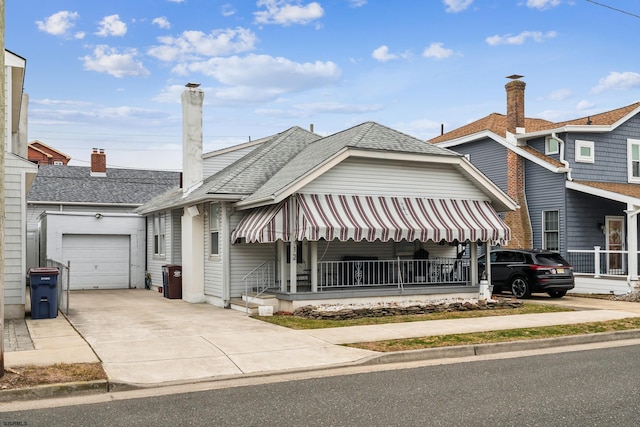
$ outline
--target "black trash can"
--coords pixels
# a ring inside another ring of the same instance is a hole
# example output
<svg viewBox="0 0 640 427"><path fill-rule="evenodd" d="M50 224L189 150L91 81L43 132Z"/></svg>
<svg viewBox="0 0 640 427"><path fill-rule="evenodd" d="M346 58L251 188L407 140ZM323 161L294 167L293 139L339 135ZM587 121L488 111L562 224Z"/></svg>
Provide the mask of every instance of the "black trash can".
<svg viewBox="0 0 640 427"><path fill-rule="evenodd" d="M163 297L171 299L182 299L182 280L181 265L172 264L168 265L162 265L163 277Z"/></svg>
<svg viewBox="0 0 640 427"><path fill-rule="evenodd" d="M57 304L57 284L59 273L58 268L41 267L37 268L32 268L29 270L31 307L31 315L32 319L56 318L58 309Z"/></svg>

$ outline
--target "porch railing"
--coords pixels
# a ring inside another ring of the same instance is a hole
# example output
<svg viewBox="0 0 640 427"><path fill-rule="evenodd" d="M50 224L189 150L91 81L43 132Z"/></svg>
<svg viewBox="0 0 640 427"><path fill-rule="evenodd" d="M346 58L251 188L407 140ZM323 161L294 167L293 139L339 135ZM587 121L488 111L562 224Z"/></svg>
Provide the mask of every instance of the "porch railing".
<svg viewBox="0 0 640 427"><path fill-rule="evenodd" d="M590 274L600 278L601 275L620 276L626 276L628 273L628 251L610 250L603 250L599 247L595 245L594 249L584 250L567 250L567 260L573 267L574 273L583 274Z"/></svg>
<svg viewBox="0 0 640 427"><path fill-rule="evenodd" d="M340 288L346 288L392 286L401 288L407 285L435 285L456 283L461 284L469 284L469 259L436 258L424 260L360 260L338 261L324 261L318 262L318 291Z"/></svg>
<svg viewBox="0 0 640 427"><path fill-rule="evenodd" d="M268 290L277 288L275 280L275 262L271 261L265 261L243 277L242 279L245 286L245 308L248 313L249 299L249 292L252 292L253 296L256 297Z"/></svg>

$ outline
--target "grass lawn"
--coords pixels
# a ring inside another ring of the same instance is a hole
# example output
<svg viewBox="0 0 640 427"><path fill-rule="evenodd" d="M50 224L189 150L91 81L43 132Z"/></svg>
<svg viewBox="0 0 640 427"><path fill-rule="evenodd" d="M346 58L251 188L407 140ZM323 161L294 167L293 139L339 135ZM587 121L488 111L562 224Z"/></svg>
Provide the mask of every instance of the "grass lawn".
<svg viewBox="0 0 640 427"><path fill-rule="evenodd" d="M362 318L343 320L317 320L288 315L259 316L255 316L257 319L293 329L315 329L339 327L383 324L435 320L468 318L472 318L492 316L503 316L521 314L549 313L553 312L574 311L569 308L544 304L524 303L522 307L486 310L479 310L457 311L435 313L416 315L392 316L369 318Z"/></svg>
<svg viewBox="0 0 640 427"><path fill-rule="evenodd" d="M385 341L354 343L347 346L382 352L401 351L450 346L505 342L597 333L626 330L640 329L640 317L600 322L515 329L474 333L389 340ZM341 320L321 320L309 319L288 315L279 315L260 317L255 317L263 321L294 329L312 329L420 321L484 317L489 316L504 316L522 314L549 313L553 312L572 311L572 309L558 306L525 302L522 307L488 310L460 311L417 315L395 316Z"/></svg>

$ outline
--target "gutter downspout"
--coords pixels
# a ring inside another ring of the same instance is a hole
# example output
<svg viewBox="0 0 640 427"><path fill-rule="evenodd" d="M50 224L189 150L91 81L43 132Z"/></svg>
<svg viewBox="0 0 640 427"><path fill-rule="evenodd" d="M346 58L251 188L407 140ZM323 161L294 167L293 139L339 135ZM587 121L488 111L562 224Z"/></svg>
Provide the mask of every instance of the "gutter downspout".
<svg viewBox="0 0 640 427"><path fill-rule="evenodd" d="M551 136L555 139L560 143L560 162L564 165L567 170L567 180L569 181L573 181L573 179L571 175L571 169L568 161L566 161L565 156L565 145L566 145L564 141L558 137L556 132L552 132Z"/></svg>

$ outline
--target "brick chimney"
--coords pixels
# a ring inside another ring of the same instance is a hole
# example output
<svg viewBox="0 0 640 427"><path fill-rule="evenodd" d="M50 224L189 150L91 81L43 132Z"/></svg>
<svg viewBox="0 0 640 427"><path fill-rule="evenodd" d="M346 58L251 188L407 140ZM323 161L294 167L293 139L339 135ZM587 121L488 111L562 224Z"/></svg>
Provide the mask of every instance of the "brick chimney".
<svg viewBox="0 0 640 427"><path fill-rule="evenodd" d="M93 151L91 155L91 176L106 176L106 157L104 149L93 148Z"/></svg>
<svg viewBox="0 0 640 427"><path fill-rule="evenodd" d="M511 239L507 247L533 248L532 228L527 205L525 187L525 166L524 159L512 150L507 149L507 194L521 206L517 211L510 211L505 214L505 221L511 229ZM505 85L507 97L507 132L513 135L524 132L525 124L525 110L524 106L525 96L525 82L517 80L523 76L514 75L507 77L513 80Z"/></svg>
<svg viewBox="0 0 640 427"><path fill-rule="evenodd" d="M515 75L507 77L513 80L505 85L507 96L507 131L508 131L514 134L518 133L518 128L523 129L525 128L525 107L524 103L525 99L525 91L526 83L518 79L524 76Z"/></svg>

